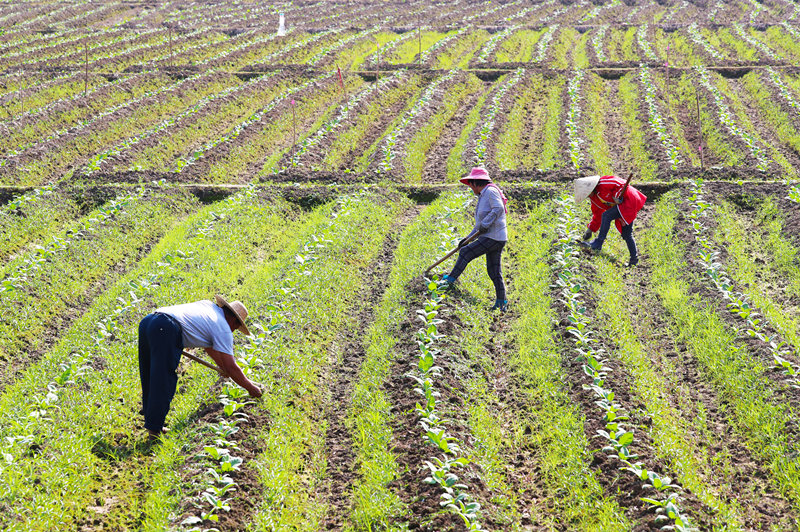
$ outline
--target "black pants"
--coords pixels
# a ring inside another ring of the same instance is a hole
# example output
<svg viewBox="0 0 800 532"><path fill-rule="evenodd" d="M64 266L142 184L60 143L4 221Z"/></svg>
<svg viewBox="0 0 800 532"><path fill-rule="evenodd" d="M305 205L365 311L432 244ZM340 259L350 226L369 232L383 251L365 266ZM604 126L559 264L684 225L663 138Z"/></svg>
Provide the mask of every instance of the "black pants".
<svg viewBox="0 0 800 532"><path fill-rule="evenodd" d="M617 219L622 217L618 205L602 213L601 225L597 236L590 244L593 250L600 250L606 238L612 222ZM638 253L637 248L633 234L633 223L622 226L621 235L626 244L629 251L631 260L637 259Z"/></svg>
<svg viewBox="0 0 800 532"><path fill-rule="evenodd" d="M162 313L152 313L142 319L139 326L138 347L139 368L142 391L142 399L145 422L145 428L154 432L161 431L172 400L175 393L178 379L176 371L179 364L183 346L181 326L172 318Z"/></svg>
<svg viewBox="0 0 800 532"><path fill-rule="evenodd" d="M457 261L449 277L454 281L461 275L468 263L482 255L486 254L487 262L487 272L494 285L496 293L496 299L503 301L506 300L506 289L501 270L501 255L506 242L494 240L487 237L480 236L477 239L460 249Z"/></svg>

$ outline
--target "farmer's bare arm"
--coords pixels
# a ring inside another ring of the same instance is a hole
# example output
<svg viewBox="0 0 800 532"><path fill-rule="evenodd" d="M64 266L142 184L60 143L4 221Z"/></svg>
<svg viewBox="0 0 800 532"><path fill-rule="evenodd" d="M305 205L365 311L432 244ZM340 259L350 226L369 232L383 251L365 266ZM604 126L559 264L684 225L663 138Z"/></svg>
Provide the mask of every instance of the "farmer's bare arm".
<svg viewBox="0 0 800 532"><path fill-rule="evenodd" d="M236 362L233 356L216 350L212 348L205 349L209 355L217 364L222 371L236 383L249 392L252 397L261 397L262 393L260 387L248 379L244 374Z"/></svg>

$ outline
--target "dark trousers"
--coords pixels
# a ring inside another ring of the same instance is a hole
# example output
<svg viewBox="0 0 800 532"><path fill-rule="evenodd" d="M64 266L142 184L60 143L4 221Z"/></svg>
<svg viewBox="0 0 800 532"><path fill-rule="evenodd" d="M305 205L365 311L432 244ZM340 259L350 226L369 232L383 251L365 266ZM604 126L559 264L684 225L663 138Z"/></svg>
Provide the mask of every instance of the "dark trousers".
<svg viewBox="0 0 800 532"><path fill-rule="evenodd" d="M611 223L616 219L621 218L621 214L618 205L602 213L601 225L596 238L591 243L591 248L600 251L610 229ZM621 235L627 246L631 259L636 259L638 255L636 244L633 235L633 223L622 226Z"/></svg>
<svg viewBox="0 0 800 532"><path fill-rule="evenodd" d="M145 422L145 428L154 432L160 432L163 427L166 416L175 393L178 379L176 371L179 364L183 345L181 328L177 321L165 314L153 313L143 318L139 326L138 346L139 368L142 391L142 399Z"/></svg>
<svg viewBox="0 0 800 532"><path fill-rule="evenodd" d="M461 248L455 265L448 277L455 281L462 273L468 263L482 255L486 254L487 262L487 272L494 285L496 293L496 299L506 301L506 289L501 270L501 255L506 242L494 240L486 237L480 236L476 240Z"/></svg>

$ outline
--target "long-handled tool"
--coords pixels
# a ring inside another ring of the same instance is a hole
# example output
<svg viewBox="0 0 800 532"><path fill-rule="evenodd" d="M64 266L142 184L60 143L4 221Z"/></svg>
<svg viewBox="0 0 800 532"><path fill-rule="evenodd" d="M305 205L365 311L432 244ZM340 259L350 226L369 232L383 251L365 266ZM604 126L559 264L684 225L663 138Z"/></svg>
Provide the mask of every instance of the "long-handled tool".
<svg viewBox="0 0 800 532"><path fill-rule="evenodd" d="M624 185L620 191L620 193L615 197L619 198L623 198L628 188L633 176L632 172L628 177Z"/></svg>
<svg viewBox="0 0 800 532"><path fill-rule="evenodd" d="M221 375L225 376L224 375L221 369L215 365L205 361L201 358L194 355L184 350L181 354L205 366L216 371Z"/></svg>
<svg viewBox="0 0 800 532"><path fill-rule="evenodd" d="M454 254L460 250L463 246L471 242L476 239L480 234L476 232L476 233L469 237L464 241L463 245L452 250L439 260L433 264L425 270L425 274L427 274L434 268L449 258Z"/></svg>

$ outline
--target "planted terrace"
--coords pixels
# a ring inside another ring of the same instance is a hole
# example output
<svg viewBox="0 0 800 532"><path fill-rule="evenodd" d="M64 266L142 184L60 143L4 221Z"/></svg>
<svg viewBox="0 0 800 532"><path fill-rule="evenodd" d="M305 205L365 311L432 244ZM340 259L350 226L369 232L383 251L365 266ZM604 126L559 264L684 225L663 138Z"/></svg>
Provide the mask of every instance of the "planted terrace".
<svg viewBox="0 0 800 532"><path fill-rule="evenodd" d="M0 368L0 473L2 530L118 529L231 530L503 530L550 529L787 530L800 520L795 438L800 384L799 117L797 8L790 2L571 2L421 2L399 4L312 2L298 6L176 2L148 7L131 2L0 5L0 183ZM216 293L246 302L252 338L236 337L236 361L265 391L260 401L206 368L183 360L166 436L156 444L141 430L136 323L158 306L210 298ZM426 275L425 268L454 247L473 225L474 197L455 183L475 165L485 166L509 197L509 242L502 258L511 310L491 313L492 289L480 259L469 266L452 291L441 292L433 282L450 269L452 259ZM583 254L577 242L590 213L570 198L571 179L590 173L629 175L649 199L634 225L642 256L639 268L624 269L625 247L612 228L602 254ZM277 35L278 13L285 13L286 35Z"/></svg>

